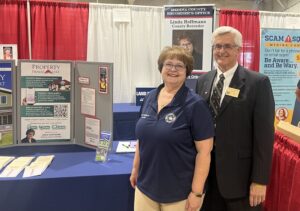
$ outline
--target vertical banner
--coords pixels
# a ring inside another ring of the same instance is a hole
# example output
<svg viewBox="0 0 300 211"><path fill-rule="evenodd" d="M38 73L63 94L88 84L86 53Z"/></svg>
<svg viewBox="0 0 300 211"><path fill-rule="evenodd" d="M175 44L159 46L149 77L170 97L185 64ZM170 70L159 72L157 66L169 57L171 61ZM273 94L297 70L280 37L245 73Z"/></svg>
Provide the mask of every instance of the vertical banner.
<svg viewBox="0 0 300 211"><path fill-rule="evenodd" d="M34 142L47 142L70 141L71 135L71 63L69 62L54 63L44 62L28 62L22 61L20 64L20 99L21 103L20 107L21 137L21 143L28 143L27 138L28 140L27 134L29 129L33 130Z"/></svg>
<svg viewBox="0 0 300 211"><path fill-rule="evenodd" d="M300 79L300 30L292 29L272 29L264 28L262 30L260 64L260 72L266 75L268 75L271 81L273 92L276 104L275 117L276 115L275 125L280 121L292 122L291 121L295 112L294 107L296 108L299 103L296 99L295 92L297 84ZM300 111L300 106L297 107Z"/></svg>
<svg viewBox="0 0 300 211"><path fill-rule="evenodd" d="M13 143L13 137L12 106L13 100L12 89L12 74L13 64L14 63L10 62L1 61L0 64L0 146L5 146L14 144Z"/></svg>
<svg viewBox="0 0 300 211"><path fill-rule="evenodd" d="M191 78L198 78L197 74L204 72L210 71L212 67L212 53L211 40L214 23L215 9L215 5L196 5L198 6L188 5L184 6L180 5L174 5L170 6L165 6L165 44L170 46L173 45L178 45L182 47L187 49L193 56L194 60L194 70L192 74Z"/></svg>

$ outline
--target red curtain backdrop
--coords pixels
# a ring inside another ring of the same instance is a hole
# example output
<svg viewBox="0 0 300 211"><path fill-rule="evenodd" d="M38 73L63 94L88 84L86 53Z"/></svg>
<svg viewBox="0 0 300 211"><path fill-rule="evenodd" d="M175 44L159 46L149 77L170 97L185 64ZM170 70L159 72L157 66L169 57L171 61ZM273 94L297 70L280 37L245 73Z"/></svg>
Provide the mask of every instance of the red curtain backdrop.
<svg viewBox="0 0 300 211"><path fill-rule="evenodd" d="M87 54L87 33L88 27L89 3L74 3L58 2L36 1L30 1L31 19L31 31L32 53L32 59L49 60L86 60Z"/></svg>
<svg viewBox="0 0 300 211"><path fill-rule="evenodd" d="M300 211L300 202L299 198L300 192L300 144L285 136L279 132L276 132L275 135L274 152L273 153L272 170L270 182L267 188L267 192L265 204L265 211Z"/></svg>
<svg viewBox="0 0 300 211"><path fill-rule="evenodd" d="M243 46L239 61L240 64L247 68L255 71L259 71L260 51L260 28L259 13L258 11L242 10L220 10L219 17L219 26L231 26L237 29L242 33L243 37Z"/></svg>
<svg viewBox="0 0 300 211"><path fill-rule="evenodd" d="M25 0L2 0L0 3L0 12L1 16L0 21L0 44L17 44L18 50L18 59L29 59L29 51L27 27L28 27L27 22L27 5ZM2 53L3 49L0 49L0 53Z"/></svg>

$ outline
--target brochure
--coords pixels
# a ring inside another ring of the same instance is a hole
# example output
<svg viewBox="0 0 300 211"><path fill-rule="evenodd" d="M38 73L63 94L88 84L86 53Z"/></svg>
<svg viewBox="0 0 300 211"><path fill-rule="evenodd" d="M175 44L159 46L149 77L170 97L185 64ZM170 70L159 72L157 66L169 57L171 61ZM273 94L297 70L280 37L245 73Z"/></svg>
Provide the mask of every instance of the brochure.
<svg viewBox="0 0 300 211"><path fill-rule="evenodd" d="M16 177L31 161L35 158L33 157L20 157L16 159L7 166L0 175L0 177Z"/></svg>
<svg viewBox="0 0 300 211"><path fill-rule="evenodd" d="M40 175L45 171L52 161L54 157L54 155L48 155L46 156L40 156L33 162L30 164L31 165L26 167L24 172L23 177L29 177L36 176Z"/></svg>
<svg viewBox="0 0 300 211"><path fill-rule="evenodd" d="M0 170L4 167L14 159L15 159L15 157L9 156L0 156Z"/></svg>

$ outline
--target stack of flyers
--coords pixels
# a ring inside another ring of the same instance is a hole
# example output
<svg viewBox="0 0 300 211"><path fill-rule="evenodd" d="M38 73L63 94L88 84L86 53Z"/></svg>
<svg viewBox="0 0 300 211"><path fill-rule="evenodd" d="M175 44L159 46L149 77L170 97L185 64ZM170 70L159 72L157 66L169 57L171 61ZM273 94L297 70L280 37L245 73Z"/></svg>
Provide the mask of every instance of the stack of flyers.
<svg viewBox="0 0 300 211"><path fill-rule="evenodd" d="M15 159L15 157L9 156L0 156L0 170L4 167L10 162L14 159Z"/></svg>
<svg viewBox="0 0 300 211"><path fill-rule="evenodd" d="M24 172L23 177L28 177L41 175L46 169L50 164L52 161L54 157L54 155L48 155L46 156L40 156L33 162L30 164L31 165L26 167Z"/></svg>
<svg viewBox="0 0 300 211"><path fill-rule="evenodd" d="M19 157L11 162L3 171L0 175L0 177L16 177L31 161L35 158L33 157Z"/></svg>
<svg viewBox="0 0 300 211"><path fill-rule="evenodd" d="M96 150L96 154L95 161L99 161L103 162L107 161L107 157L109 149L109 145L110 145L109 141L105 140L99 140L98 146L97 146Z"/></svg>

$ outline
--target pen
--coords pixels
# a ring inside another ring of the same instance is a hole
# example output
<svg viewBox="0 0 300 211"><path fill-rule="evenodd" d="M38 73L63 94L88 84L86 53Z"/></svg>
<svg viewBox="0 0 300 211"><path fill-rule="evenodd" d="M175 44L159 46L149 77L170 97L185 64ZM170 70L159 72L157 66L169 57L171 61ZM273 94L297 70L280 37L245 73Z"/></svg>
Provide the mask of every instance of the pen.
<svg viewBox="0 0 300 211"><path fill-rule="evenodd" d="M128 149L130 147L124 144L121 145L125 147Z"/></svg>

